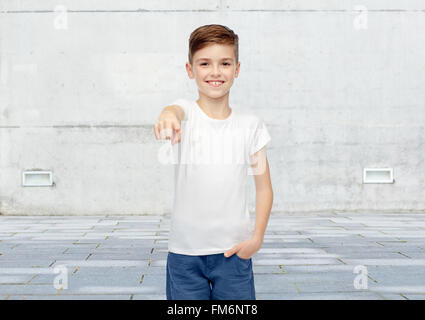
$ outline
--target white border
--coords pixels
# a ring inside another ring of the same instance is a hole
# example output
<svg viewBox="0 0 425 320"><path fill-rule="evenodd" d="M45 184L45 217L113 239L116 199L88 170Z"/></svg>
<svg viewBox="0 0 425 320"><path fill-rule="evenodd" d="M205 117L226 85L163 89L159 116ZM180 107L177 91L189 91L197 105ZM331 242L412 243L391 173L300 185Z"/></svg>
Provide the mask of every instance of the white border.
<svg viewBox="0 0 425 320"><path fill-rule="evenodd" d="M394 183L393 168L364 168L363 171L363 182L364 184L369 183ZM367 172L371 172L374 171L388 171L390 174L390 178L387 180L374 180L369 178L368 180L367 176Z"/></svg>
<svg viewBox="0 0 425 320"><path fill-rule="evenodd" d="M51 186L53 185L53 181L52 172L50 171L23 171L22 176L22 186ZM49 184L26 184L25 181L25 176L31 174L48 174L49 176Z"/></svg>

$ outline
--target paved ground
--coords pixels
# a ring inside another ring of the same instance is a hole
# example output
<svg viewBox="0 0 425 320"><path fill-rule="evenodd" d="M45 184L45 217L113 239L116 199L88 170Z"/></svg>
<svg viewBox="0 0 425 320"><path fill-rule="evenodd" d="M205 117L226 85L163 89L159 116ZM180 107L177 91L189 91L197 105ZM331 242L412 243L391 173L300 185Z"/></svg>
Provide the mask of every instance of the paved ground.
<svg viewBox="0 0 425 320"><path fill-rule="evenodd" d="M257 299L425 299L425 214L365 214L354 213L346 214L271 215L262 249L253 256L253 265ZM34 216L0 216L0 299L165 299L165 270L169 224L169 216L90 216L86 217Z"/></svg>

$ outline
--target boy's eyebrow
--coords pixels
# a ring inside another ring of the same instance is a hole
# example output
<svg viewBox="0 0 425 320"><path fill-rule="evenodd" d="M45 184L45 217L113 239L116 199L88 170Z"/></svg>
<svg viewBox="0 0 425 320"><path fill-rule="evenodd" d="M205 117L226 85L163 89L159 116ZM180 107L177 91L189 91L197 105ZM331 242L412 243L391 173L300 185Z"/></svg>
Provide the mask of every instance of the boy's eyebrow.
<svg viewBox="0 0 425 320"><path fill-rule="evenodd" d="M208 61L212 59L206 58L200 58L195 61L196 62L197 62L201 60L207 60ZM220 59L222 60L233 60L233 58L229 57L225 58Z"/></svg>

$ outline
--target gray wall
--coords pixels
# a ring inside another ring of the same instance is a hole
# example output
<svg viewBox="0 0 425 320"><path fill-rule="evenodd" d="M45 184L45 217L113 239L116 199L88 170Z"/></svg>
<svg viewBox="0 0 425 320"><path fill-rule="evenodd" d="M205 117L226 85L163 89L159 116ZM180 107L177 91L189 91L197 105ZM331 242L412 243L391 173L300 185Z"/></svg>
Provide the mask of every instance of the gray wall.
<svg viewBox="0 0 425 320"><path fill-rule="evenodd" d="M173 167L158 162L158 150L167 142L154 140L153 127L162 108L177 98L197 99L196 83L187 77L185 69L189 34L198 26L211 23L226 24L240 36L241 72L231 91L230 102L236 110L254 112L265 120L272 138L268 150L274 195L273 212L360 211L425 211L425 37L425 1L316 1L152 1L22 1L0 0L0 213L5 214L169 214L173 199ZM22 187L21 181L22 170L43 169L53 171L54 187ZM363 168L389 167L394 169L395 182L391 184L362 184ZM253 179L250 185L250 209L254 210L255 191ZM64 14L58 6L63 4L68 11Z"/></svg>

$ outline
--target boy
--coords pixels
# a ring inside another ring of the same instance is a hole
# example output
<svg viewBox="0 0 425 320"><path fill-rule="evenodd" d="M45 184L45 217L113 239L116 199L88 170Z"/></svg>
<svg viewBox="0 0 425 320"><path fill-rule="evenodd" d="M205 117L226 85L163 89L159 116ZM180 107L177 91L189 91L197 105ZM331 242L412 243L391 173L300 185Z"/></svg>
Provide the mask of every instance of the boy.
<svg viewBox="0 0 425 320"><path fill-rule="evenodd" d="M189 61L185 66L190 79L195 79L198 87L199 97L197 101L179 99L163 110L154 129L156 139L171 139L171 146L179 161L175 167L175 193L168 247L166 289L167 300L256 300L251 257L261 248L273 200L273 195L265 146L271 139L263 121L253 114L237 112L229 106L229 92L234 80L238 76L240 65L238 58L238 36L227 27L215 24L200 27L193 31L189 40ZM255 229L252 233L247 203L246 188L250 168L253 173L256 186L256 216Z"/></svg>

